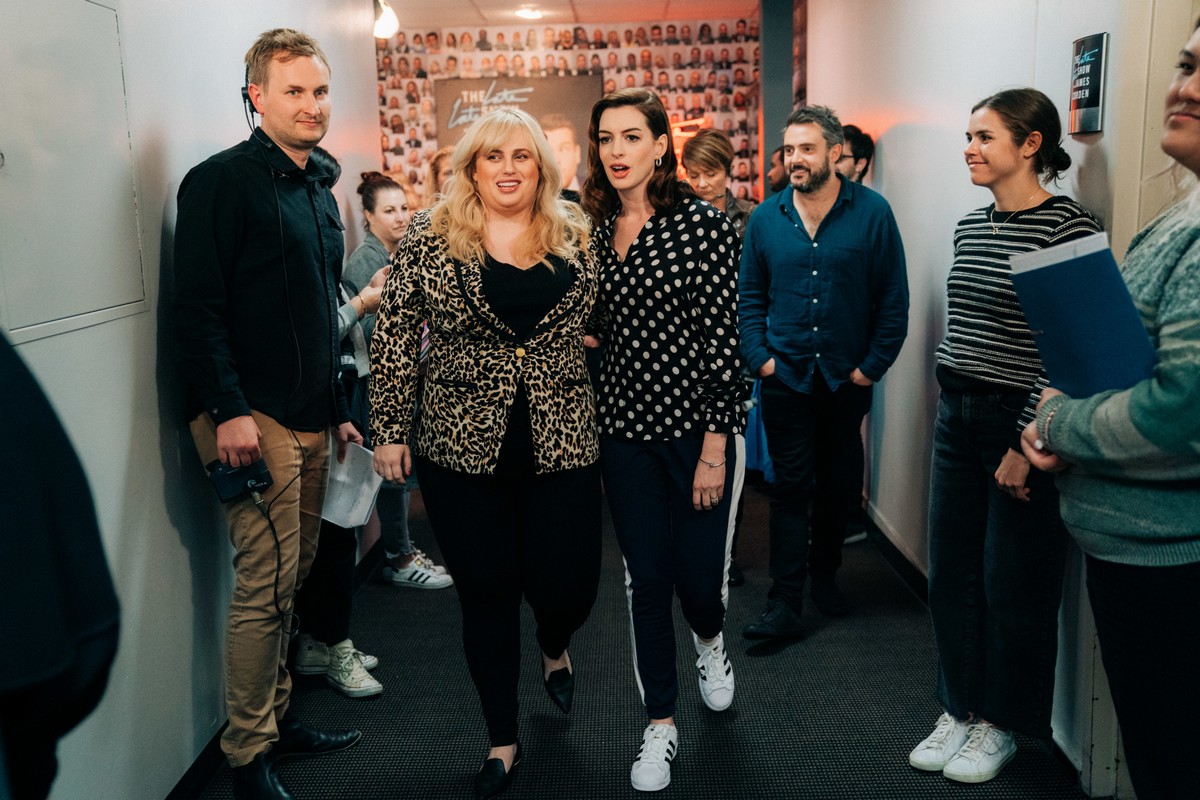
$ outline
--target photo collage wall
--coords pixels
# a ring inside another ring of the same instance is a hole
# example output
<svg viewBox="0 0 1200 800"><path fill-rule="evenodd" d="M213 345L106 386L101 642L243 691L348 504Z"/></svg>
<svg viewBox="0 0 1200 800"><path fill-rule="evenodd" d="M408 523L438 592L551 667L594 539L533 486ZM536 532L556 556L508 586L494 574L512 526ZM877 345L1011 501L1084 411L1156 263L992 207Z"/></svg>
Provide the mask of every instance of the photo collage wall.
<svg viewBox="0 0 1200 800"><path fill-rule="evenodd" d="M428 163L441 146L453 145L456 137L438 130L436 81L449 78L547 78L588 75L603 77L602 92L636 85L657 91L670 117L678 147L696 128L713 127L729 133L735 152L730 188L736 196L762 199L758 136L760 57L758 19L704 19L594 25L522 27L505 26L476 29L449 28L401 32L386 40L376 40L383 171L400 174L426 204L432 199Z"/></svg>

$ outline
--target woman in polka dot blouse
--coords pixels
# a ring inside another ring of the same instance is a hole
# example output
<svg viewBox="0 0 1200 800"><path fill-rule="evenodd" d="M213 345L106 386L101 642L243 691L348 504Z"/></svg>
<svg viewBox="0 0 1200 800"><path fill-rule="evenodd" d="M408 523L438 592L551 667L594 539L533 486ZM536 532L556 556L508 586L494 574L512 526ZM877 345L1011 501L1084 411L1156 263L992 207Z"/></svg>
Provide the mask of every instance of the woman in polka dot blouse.
<svg viewBox="0 0 1200 800"><path fill-rule="evenodd" d="M679 738L674 723L677 692L672 604L674 593L693 632L701 700L715 712L730 707L735 679L722 640L732 523L742 485L744 448L736 296L740 241L725 215L698 199L677 178L677 162L666 111L652 91L630 88L607 94L592 110L589 134L589 176L582 190L582 204L593 220L601 258L600 297L593 329L606 346L600 384L601 465L614 524L627 567L627 586L636 651L635 670L650 721L630 777L635 790L652 791L666 787Z"/></svg>

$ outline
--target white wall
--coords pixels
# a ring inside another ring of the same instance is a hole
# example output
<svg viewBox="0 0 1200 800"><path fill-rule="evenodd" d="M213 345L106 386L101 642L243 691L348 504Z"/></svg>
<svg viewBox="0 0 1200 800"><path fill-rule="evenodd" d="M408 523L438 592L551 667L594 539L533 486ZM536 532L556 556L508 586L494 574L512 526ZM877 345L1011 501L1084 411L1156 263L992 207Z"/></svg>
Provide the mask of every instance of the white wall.
<svg viewBox="0 0 1200 800"><path fill-rule="evenodd" d="M111 0L118 16L129 113L148 312L24 344L17 348L46 388L83 460L96 498L104 541L122 606L122 641L107 694L96 713L63 742L54 799L93 797L158 800L167 794L224 721L220 670L225 607L232 582L225 528L182 421L181 394L171 360L170 307L162 254L170 252L177 187L190 166L248 136L240 104L244 53L259 33L271 27L297 27L318 38L331 62L334 115L325 146L342 160L346 175L338 189L353 248L360 236L349 211L357 173L380 165L370 0L205 0L196 4L171 0ZM26 64L32 75L52 68L56 41L52 30L29 30L21 35L44 38L46 62ZM80 74L75 88L88 89L86 74ZM6 82L21 81L24 76L8 74ZM26 0L0 0L2 6Z"/></svg>
<svg viewBox="0 0 1200 800"><path fill-rule="evenodd" d="M1142 153L1154 150L1146 140L1147 116L1158 114L1168 74L1149 74L1151 14L1168 15L1179 45L1186 37L1190 0L1014 0L1001 4L965 3L953 0L886 3L873 0L809 0L808 82L810 102L833 106L844 122L858 124L878 139L873 185L890 201L898 219L907 252L912 301L909 336L900 358L884 380L869 421L872 516L896 546L924 571L927 567L927 504L932 430L937 394L933 358L945 326L945 282L952 255L952 234L956 221L968 210L991 203L990 193L971 184L961 156L971 106L1003 87L1032 86L1048 94L1066 118L1073 40L1092 33L1110 32L1105 131L1065 142L1075 164L1057 190L1076 197L1105 223L1119 256L1138 227L1138 186L1144 167ZM1094 649L1095 642L1075 556L1067 575L1054 725L1056 740L1083 773L1084 787L1095 793L1111 794L1115 780L1111 770L1116 732Z"/></svg>

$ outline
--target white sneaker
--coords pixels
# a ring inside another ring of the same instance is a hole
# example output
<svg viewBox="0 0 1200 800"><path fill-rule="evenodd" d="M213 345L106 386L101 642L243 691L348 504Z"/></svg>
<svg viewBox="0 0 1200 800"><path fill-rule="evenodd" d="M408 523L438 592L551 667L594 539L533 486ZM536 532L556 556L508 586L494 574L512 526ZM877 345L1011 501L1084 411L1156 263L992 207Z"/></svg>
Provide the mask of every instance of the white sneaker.
<svg viewBox="0 0 1200 800"><path fill-rule="evenodd" d="M439 573L430 568L427 563L415 555L413 561L406 567L393 569L391 581L394 585L425 589L442 589L453 585L453 578L444 572Z"/></svg>
<svg viewBox="0 0 1200 800"><path fill-rule="evenodd" d="M734 695L735 684L732 666L723 647L723 634L718 634L713 644L706 646L701 643L697 635L693 631L693 640L698 657L696 664L699 673L698 680L701 697L705 705L713 711L723 711L731 705Z"/></svg>
<svg viewBox="0 0 1200 800"><path fill-rule="evenodd" d="M326 672L328 665L328 649L325 644L317 641L310 635L302 632L297 639L296 653L293 665L293 671L299 674L310 675L320 675Z"/></svg>
<svg viewBox="0 0 1200 800"><path fill-rule="evenodd" d="M350 697L364 697L377 695L383 692L383 686L367 671L353 646L352 641L348 639L328 648L329 664L326 674L326 679L329 684L342 693Z"/></svg>
<svg viewBox="0 0 1200 800"><path fill-rule="evenodd" d="M634 789L640 791L657 791L666 787L670 782L670 765L677 752L678 744L677 728L671 724L651 724L645 730L641 747L637 758L631 768L631 784Z"/></svg>
<svg viewBox="0 0 1200 800"><path fill-rule="evenodd" d="M447 574L446 568L435 563L431 557L419 548L414 548L413 553L414 559L421 562L426 568L438 574Z"/></svg>
<svg viewBox="0 0 1200 800"><path fill-rule="evenodd" d="M317 641L309 634L303 633L298 636L296 654L292 670L298 674L313 675L325 674L329 665L329 655L327 645ZM363 665L365 669L370 670L377 668L381 662L376 656L366 654L356 649L355 653Z"/></svg>
<svg viewBox="0 0 1200 800"><path fill-rule="evenodd" d="M368 670L374 670L379 666L380 660L376 656L366 654L356 648L354 649L354 653L364 668Z"/></svg>
<svg viewBox="0 0 1200 800"><path fill-rule="evenodd" d="M1015 754L1016 746L1013 734L985 722L970 725L968 740L946 764L943 770L944 777L958 782L969 783L981 783L993 779Z"/></svg>
<svg viewBox="0 0 1200 800"><path fill-rule="evenodd" d="M909 755L909 762L912 767L926 771L941 771L949 760L966 744L969 734L969 724L958 720L948 713L942 713L933 732L917 746Z"/></svg>

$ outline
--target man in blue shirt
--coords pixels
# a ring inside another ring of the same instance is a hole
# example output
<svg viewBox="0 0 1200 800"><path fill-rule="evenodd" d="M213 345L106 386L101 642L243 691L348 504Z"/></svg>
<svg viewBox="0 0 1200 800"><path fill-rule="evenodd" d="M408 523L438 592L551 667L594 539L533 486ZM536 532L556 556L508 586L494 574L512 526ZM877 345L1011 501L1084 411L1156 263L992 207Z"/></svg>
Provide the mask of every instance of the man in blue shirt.
<svg viewBox="0 0 1200 800"><path fill-rule="evenodd" d="M747 227L741 265L739 321L745 363L762 378L762 415L776 476L770 507L770 573L772 581L765 613L743 631L747 639L777 639L801 636L802 586L811 572L813 600L822 612L832 616L848 614L851 608L834 583L849 512L861 502L861 422L871 405L872 387L895 361L907 333L908 293L903 246L891 209L880 195L835 173L844 145L842 124L830 109L811 105L793 112L785 126L783 159L791 185L756 209ZM813 502L810 553L809 499Z"/></svg>

